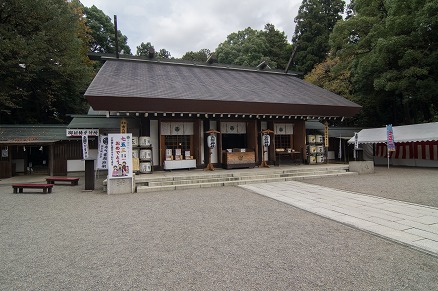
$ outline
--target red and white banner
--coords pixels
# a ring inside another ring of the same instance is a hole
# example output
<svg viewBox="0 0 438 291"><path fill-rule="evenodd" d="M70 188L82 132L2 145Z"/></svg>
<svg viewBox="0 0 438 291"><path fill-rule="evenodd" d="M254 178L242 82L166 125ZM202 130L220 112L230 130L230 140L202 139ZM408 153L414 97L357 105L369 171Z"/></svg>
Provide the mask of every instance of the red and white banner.
<svg viewBox="0 0 438 291"><path fill-rule="evenodd" d="M389 158L400 159L411 159L434 160L438 160L438 141L428 142L397 143L395 151L389 153ZM387 151L386 144L376 144L376 157L387 157Z"/></svg>

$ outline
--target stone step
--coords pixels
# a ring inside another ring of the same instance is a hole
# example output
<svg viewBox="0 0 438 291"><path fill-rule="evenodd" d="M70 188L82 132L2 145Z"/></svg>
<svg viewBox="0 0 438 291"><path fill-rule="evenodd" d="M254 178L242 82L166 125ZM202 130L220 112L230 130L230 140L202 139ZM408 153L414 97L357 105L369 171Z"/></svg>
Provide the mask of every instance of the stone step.
<svg viewBox="0 0 438 291"><path fill-rule="evenodd" d="M136 176L136 183L138 184L152 182L156 182L173 180L174 181L192 179L214 179L218 178L223 179L229 177L241 177L248 176L252 177L256 175L267 175L266 173L262 174L255 173L254 171L241 169L239 172L231 173L215 173L203 172L203 175L197 174L190 174L190 172L186 172L183 174L175 174L174 176L166 177L155 177L148 174L142 174ZM332 166L320 167L312 169L306 169L304 170L300 168L293 169L279 170L272 169L269 173L269 175L275 175L300 173L312 171L313 172L323 172L329 170L348 171L348 165L344 166Z"/></svg>
<svg viewBox="0 0 438 291"><path fill-rule="evenodd" d="M230 181L239 180L239 178L237 177L214 178L211 178L207 177L202 179L200 178L195 179L189 178L191 179L172 180L154 181L150 181L142 183L143 184L147 184L143 186L150 186L171 185L182 185L186 184L205 183L213 183L223 181ZM136 182L137 186L140 183Z"/></svg>
<svg viewBox="0 0 438 291"><path fill-rule="evenodd" d="M218 178L222 178L233 177L233 174L230 173L216 174L205 173L204 175L188 175L190 174L177 176L163 177L152 177L147 174L136 176L136 183L155 182L166 181L171 180L176 181L181 180L185 180L189 178L193 179Z"/></svg>
<svg viewBox="0 0 438 291"><path fill-rule="evenodd" d="M224 180L220 181L220 180L209 182L188 183L182 184L163 185L145 186L137 186L137 193L143 193L159 191L176 190L186 189L201 188L213 187L230 186L234 186L248 184L260 183L273 182L286 181L297 180L312 179L324 177L329 177L347 175L358 175L354 172L344 172L334 170L326 173L311 174L291 175L271 177L262 177L262 175L254 176L253 179Z"/></svg>
<svg viewBox="0 0 438 291"><path fill-rule="evenodd" d="M234 181L239 180L243 181L250 180L263 180L281 178L297 176L310 175L314 175L332 173L342 173L346 172L336 169L321 171L323 170L316 170L285 173L277 173L249 175L236 175L232 177L228 176L199 176L185 177L185 179L167 179L151 180L147 181L143 180L142 182L136 181L137 186L147 186L151 187L158 186L177 185L181 185L201 183L209 183Z"/></svg>

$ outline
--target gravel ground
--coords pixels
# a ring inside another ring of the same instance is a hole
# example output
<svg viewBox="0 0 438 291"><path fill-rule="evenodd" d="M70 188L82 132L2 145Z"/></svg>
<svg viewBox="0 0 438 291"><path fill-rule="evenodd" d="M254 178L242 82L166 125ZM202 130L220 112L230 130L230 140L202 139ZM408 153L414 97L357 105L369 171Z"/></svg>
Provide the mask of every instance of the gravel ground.
<svg viewBox="0 0 438 291"><path fill-rule="evenodd" d="M438 283L438 259L434 257L256 194L237 187L214 188L152 193L148 194L106 195L100 191L84 192L83 180L77 187L55 185L53 194L13 194L10 185L0 185L0 290L310 290L436 290ZM396 171L406 173L406 169L393 169L387 174L377 168L376 174L320 180L326 186L349 184L359 185L368 190L376 186L382 196L404 192L388 185L386 177L390 177L394 184L405 188L401 182L396 182L395 177L405 181L404 175L395 175ZM418 169L414 171L429 177L428 182L437 171ZM407 184L420 196L425 191L422 185ZM412 181L423 181L421 177ZM426 191L426 197L433 195Z"/></svg>
<svg viewBox="0 0 438 291"><path fill-rule="evenodd" d="M323 178L302 181L307 183L312 184L340 189L392 199L429 206L438 207L438 168L423 168L401 167L388 167L375 167L375 173L356 176Z"/></svg>

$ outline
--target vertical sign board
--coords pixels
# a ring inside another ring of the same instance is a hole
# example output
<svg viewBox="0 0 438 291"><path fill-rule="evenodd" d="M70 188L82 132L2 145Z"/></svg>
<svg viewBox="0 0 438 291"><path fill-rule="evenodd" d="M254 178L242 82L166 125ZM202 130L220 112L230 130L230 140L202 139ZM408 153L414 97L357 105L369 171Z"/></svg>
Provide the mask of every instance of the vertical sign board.
<svg viewBox="0 0 438 291"><path fill-rule="evenodd" d="M354 148L356 151L359 147L358 137L358 133L356 131L354 134Z"/></svg>
<svg viewBox="0 0 438 291"><path fill-rule="evenodd" d="M83 159L86 160L89 158L89 149L88 140L88 136L86 133L82 135L82 145Z"/></svg>
<svg viewBox="0 0 438 291"><path fill-rule="evenodd" d="M339 140L339 146L338 157L340 161L342 158L342 140L340 135Z"/></svg>
<svg viewBox="0 0 438 291"><path fill-rule="evenodd" d="M389 168L389 153L396 150L395 147L394 137L393 132L392 124L390 124L386 126L387 136L387 160L388 170Z"/></svg>
<svg viewBox="0 0 438 291"><path fill-rule="evenodd" d="M108 137L103 135L99 135L98 153L97 168L100 169L106 169L108 168L107 164L108 158Z"/></svg>
<svg viewBox="0 0 438 291"><path fill-rule="evenodd" d="M395 145L393 131L392 124L390 124L386 126L387 132L387 146L388 152L394 151L396 150Z"/></svg>
<svg viewBox="0 0 438 291"><path fill-rule="evenodd" d="M127 122L125 118L122 118L121 122L120 120L120 133L127 133Z"/></svg>
<svg viewBox="0 0 438 291"><path fill-rule="evenodd" d="M329 131L328 122L326 121L324 125L324 147L328 148L329 146Z"/></svg>
<svg viewBox="0 0 438 291"><path fill-rule="evenodd" d="M132 177L133 172L132 167L132 133L128 133L124 134L108 134L108 179L119 178L127 178Z"/></svg>
<svg viewBox="0 0 438 291"><path fill-rule="evenodd" d="M357 156L355 155L358 153L356 153L359 147L358 137L358 133L356 131L354 134L354 148L353 155L354 153L354 157L355 161Z"/></svg>

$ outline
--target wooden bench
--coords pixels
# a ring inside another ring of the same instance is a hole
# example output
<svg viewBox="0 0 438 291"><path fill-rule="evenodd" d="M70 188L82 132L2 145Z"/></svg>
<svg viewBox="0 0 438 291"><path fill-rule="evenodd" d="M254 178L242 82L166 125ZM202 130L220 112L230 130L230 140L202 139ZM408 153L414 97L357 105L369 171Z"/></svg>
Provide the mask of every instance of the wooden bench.
<svg viewBox="0 0 438 291"><path fill-rule="evenodd" d="M70 182L72 186L77 185L78 185L79 179L81 178L71 177L47 177L46 180L48 184L55 184L55 181L62 182Z"/></svg>
<svg viewBox="0 0 438 291"><path fill-rule="evenodd" d="M43 189L43 194L52 193L53 184L14 184L12 185L13 191L13 193L17 193L17 189L18 191L18 193L23 193L23 189L25 188L36 189Z"/></svg>

